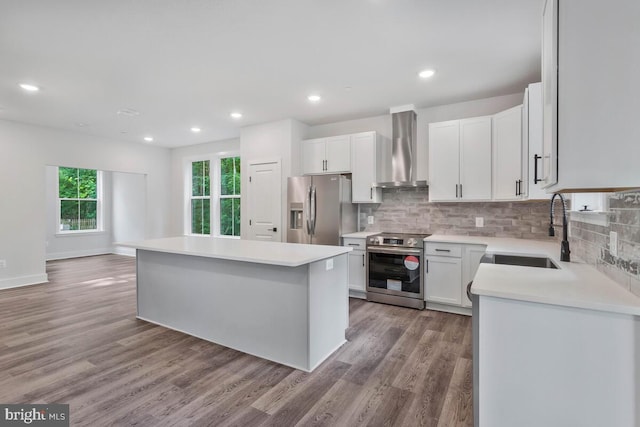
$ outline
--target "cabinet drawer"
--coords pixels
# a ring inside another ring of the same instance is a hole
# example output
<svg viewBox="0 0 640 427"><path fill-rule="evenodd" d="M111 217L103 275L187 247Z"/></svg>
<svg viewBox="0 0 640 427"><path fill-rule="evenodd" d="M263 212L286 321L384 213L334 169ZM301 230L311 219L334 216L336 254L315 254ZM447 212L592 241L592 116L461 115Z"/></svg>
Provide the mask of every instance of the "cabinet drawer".
<svg viewBox="0 0 640 427"><path fill-rule="evenodd" d="M462 252L462 245L458 244L442 243L426 243L425 248L425 255L435 255L440 256L461 258Z"/></svg>
<svg viewBox="0 0 640 427"><path fill-rule="evenodd" d="M355 250L359 249L361 250L365 250L366 248L366 239L358 238L343 238L343 246L347 246L351 247Z"/></svg>

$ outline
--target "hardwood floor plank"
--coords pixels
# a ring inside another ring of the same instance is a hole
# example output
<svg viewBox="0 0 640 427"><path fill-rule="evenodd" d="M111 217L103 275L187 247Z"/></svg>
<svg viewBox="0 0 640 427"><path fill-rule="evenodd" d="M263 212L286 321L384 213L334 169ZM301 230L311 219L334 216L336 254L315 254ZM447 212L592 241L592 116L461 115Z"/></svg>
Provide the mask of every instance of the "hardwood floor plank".
<svg viewBox="0 0 640 427"><path fill-rule="evenodd" d="M444 427L467 426L472 420L473 415L471 406L473 389L472 378L472 361L467 359L458 358L447 392L443 408L439 417L438 427Z"/></svg>
<svg viewBox="0 0 640 427"><path fill-rule="evenodd" d="M136 319L135 259L117 254L47 262L50 283L0 291L0 402L69 403L72 426L176 426L199 425L232 426L356 426L361 425L452 426L472 426L471 322L467 317L432 311L421 311L350 299L350 325L346 332L348 342L312 373L307 373Z"/></svg>

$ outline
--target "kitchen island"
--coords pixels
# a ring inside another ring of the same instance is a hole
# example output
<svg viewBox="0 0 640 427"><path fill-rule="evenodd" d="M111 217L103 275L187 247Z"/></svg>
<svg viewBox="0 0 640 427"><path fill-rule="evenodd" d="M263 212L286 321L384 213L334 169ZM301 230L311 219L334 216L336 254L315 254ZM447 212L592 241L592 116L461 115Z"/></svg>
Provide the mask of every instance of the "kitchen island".
<svg viewBox="0 0 640 427"><path fill-rule="evenodd" d="M138 318L250 354L309 372L315 368L345 342L345 330L348 325L348 272L347 253L352 249L347 247L295 244L206 237L175 237L121 244L136 249L137 263L137 314Z"/></svg>

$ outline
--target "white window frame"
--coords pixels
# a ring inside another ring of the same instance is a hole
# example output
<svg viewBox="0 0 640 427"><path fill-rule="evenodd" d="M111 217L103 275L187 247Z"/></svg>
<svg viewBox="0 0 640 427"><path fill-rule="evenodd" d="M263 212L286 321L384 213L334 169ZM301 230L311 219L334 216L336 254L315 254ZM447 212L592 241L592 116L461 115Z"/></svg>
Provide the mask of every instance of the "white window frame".
<svg viewBox="0 0 640 427"><path fill-rule="evenodd" d="M222 199L241 199L241 194L233 195L221 195L221 159L228 158L239 157L239 154L226 154L224 155L217 156L216 163L216 168L214 176L216 177L216 181L218 185L216 185L216 196L215 201L216 208L215 210L217 218L215 225L216 233L217 237L232 238L239 239L241 236L225 235L220 235L220 216L221 203Z"/></svg>
<svg viewBox="0 0 640 427"><path fill-rule="evenodd" d="M57 201L56 204L56 220L57 226L56 235L80 235L102 233L104 232L104 226L103 203L104 198L103 185L103 171L89 168L65 166L56 166L56 185L55 192ZM97 199L59 198L59 168L74 168L81 169L96 170L96 192ZM61 210L61 200L72 200L93 201L97 201L96 212L96 229L78 230L60 230Z"/></svg>
<svg viewBox="0 0 640 427"><path fill-rule="evenodd" d="M184 176L185 180L184 189L184 235L188 236L217 237L221 238L240 239L240 236L236 236L220 235L220 215L221 199L226 198L236 198L240 199L241 195L222 195L220 190L221 174L220 167L222 158L239 157L241 153L235 152L225 152L208 155L190 157L184 159ZM195 234L191 232L191 200L198 198L210 198L210 234ZM210 196L192 196L192 163L201 161L210 161Z"/></svg>

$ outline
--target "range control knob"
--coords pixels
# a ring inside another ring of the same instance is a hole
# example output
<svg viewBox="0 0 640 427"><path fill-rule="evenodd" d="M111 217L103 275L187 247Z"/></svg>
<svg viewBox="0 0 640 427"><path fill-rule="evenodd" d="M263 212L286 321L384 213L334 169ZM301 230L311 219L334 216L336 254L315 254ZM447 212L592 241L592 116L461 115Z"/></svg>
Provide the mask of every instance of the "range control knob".
<svg viewBox="0 0 640 427"><path fill-rule="evenodd" d="M409 238L407 241L407 245L411 247L416 246L417 244L417 239L413 238Z"/></svg>

